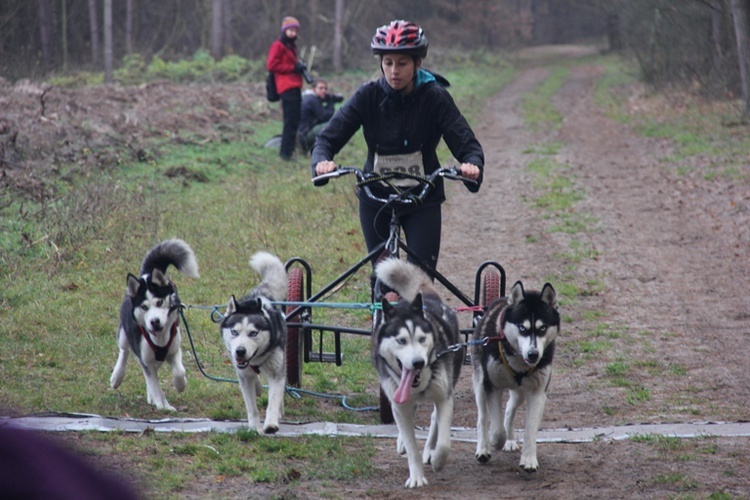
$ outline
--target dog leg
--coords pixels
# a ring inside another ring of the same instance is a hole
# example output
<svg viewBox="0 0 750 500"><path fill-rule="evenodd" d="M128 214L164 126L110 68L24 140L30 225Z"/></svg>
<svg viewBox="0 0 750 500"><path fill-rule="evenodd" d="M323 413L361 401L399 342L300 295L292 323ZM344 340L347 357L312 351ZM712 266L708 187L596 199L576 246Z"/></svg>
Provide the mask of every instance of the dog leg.
<svg viewBox="0 0 750 500"><path fill-rule="evenodd" d="M258 376L253 373L242 372L238 371L238 380L245 404L248 417L248 424L250 429L254 429L261 433L261 425L260 414L257 405L257 398L260 391L258 387L260 385Z"/></svg>
<svg viewBox="0 0 750 500"><path fill-rule="evenodd" d="M186 372L182 360L181 339L179 330L173 342L176 348L174 353L169 361L172 371L172 378L173 384L176 390L181 393L185 390L187 384L186 377Z"/></svg>
<svg viewBox="0 0 750 500"><path fill-rule="evenodd" d="M414 405L408 403L404 405L396 404L392 405L393 414L399 430L399 435L403 445L406 449L409 467L409 477L405 483L405 488L415 488L424 486L428 484L427 480L425 476L422 462L419 455L414 429Z"/></svg>
<svg viewBox="0 0 750 500"><path fill-rule="evenodd" d="M503 425L503 412L502 401L504 390L495 388L488 395L488 402L490 426L490 445L493 450L502 450L506 442L507 436L505 428Z"/></svg>
<svg viewBox="0 0 750 500"><path fill-rule="evenodd" d="M432 454L436 447L438 435L437 412L437 407L436 404L431 415L431 419L428 436L426 440L423 452L423 464L427 465L431 463Z"/></svg>
<svg viewBox="0 0 750 500"><path fill-rule="evenodd" d="M401 435L401 431L399 428L399 431L397 441L397 453L400 455L404 455L407 453L405 445ZM412 417L413 420L417 419L416 418L416 405L414 405L414 414Z"/></svg>
<svg viewBox="0 0 750 500"><path fill-rule="evenodd" d="M121 328L120 328L117 335L117 342L119 350L118 358L110 378L110 384L113 389L117 389L121 384L124 378L126 371L126 366L130 352L125 331Z"/></svg>
<svg viewBox="0 0 750 500"><path fill-rule="evenodd" d="M488 395L483 386L482 381L482 375L475 371L472 378L474 394L478 412L477 421L477 446L475 456L478 462L483 464L488 462L491 457L489 445L489 431L490 417L488 405Z"/></svg>
<svg viewBox="0 0 750 500"><path fill-rule="evenodd" d="M453 398L450 396L444 400L436 403L433 413L430 431L430 436L436 433L437 443L433 442L430 448L432 450L431 455L424 463L431 463L434 472L438 472L442 470L446 464L450 453L451 431L451 427L453 412ZM426 445L425 449L426 453L428 449Z"/></svg>
<svg viewBox="0 0 750 500"><path fill-rule="evenodd" d="M174 407L170 405L160 385L158 377L158 369L159 365L155 364L148 367L143 363L142 367L147 386L147 401L158 409L172 411L177 411Z"/></svg>
<svg viewBox="0 0 750 500"><path fill-rule="evenodd" d="M520 461L520 467L527 471L532 472L538 470L538 465L536 447L537 434L541 423L546 402L546 393L542 391L532 393L528 396L526 422L523 448Z"/></svg>
<svg viewBox="0 0 750 500"><path fill-rule="evenodd" d="M285 382L284 373L279 373L271 377L267 377L269 389L268 390L268 405L266 411L265 423L262 431L267 434L275 434L279 429L279 421L283 412L283 402L285 387Z"/></svg>
<svg viewBox="0 0 750 500"><path fill-rule="evenodd" d="M520 446L515 438L514 427L514 420L518 409L523 403L525 399L524 392L520 389L510 389L510 396L506 407L504 423L504 427L507 440L502 448L505 451L510 452L519 450Z"/></svg>

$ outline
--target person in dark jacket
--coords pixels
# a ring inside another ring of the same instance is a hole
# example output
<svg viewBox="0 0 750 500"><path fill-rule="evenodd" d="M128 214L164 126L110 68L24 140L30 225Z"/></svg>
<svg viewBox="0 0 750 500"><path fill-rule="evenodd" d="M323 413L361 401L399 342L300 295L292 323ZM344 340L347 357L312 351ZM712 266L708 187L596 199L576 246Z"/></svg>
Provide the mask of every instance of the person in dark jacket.
<svg viewBox="0 0 750 500"><path fill-rule="evenodd" d="M343 96L335 94L328 94L328 85L326 81L322 79L316 79L312 86L312 91L305 92L302 97L301 118L298 133L298 139L301 149L306 152L309 152L314 144L316 137L333 115L335 111L335 104L344 101Z"/></svg>
<svg viewBox="0 0 750 500"><path fill-rule="evenodd" d="M429 44L422 28L411 22L398 20L378 28L371 42L372 53L380 56L381 79L363 84L335 114L318 136L311 157L313 177L333 171L336 167L333 158L362 126L368 151L363 170L378 172L385 164L419 165L422 175L429 174L441 167L435 150L442 138L459 164L462 175L478 182L465 184L470 191L477 192L481 184L484 161L483 149L447 90L445 79L421 68ZM421 206L399 212L399 218L408 246L433 269L437 267L441 232L441 204L445 199L443 179L438 177L436 184ZM358 190L360 222L369 252L389 235L390 211L368 199ZM385 190L378 195L387 197L388 187L373 186L372 191Z"/></svg>
<svg viewBox="0 0 750 500"><path fill-rule="evenodd" d="M281 27L281 35L270 47L267 59L267 69L274 73L274 78L282 106L283 116L283 123L282 138L280 148L280 157L285 160L291 160L296 145L296 135L300 120L302 76L306 71L306 65L298 59L296 42L300 24L296 18L288 16L283 19Z"/></svg>

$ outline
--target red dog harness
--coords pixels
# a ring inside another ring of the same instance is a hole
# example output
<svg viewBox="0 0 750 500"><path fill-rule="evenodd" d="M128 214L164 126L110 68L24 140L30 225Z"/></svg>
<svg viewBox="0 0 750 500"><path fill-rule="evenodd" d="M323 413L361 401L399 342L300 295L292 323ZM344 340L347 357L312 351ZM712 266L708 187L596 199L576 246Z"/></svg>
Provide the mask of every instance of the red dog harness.
<svg viewBox="0 0 750 500"><path fill-rule="evenodd" d="M173 324L170 332L170 336L168 341L165 346L159 346L154 343L150 336L141 325L140 328L142 335L146 340L149 345L154 352L156 361L164 361L168 353L170 347L176 335L177 331L178 323L177 319Z"/></svg>

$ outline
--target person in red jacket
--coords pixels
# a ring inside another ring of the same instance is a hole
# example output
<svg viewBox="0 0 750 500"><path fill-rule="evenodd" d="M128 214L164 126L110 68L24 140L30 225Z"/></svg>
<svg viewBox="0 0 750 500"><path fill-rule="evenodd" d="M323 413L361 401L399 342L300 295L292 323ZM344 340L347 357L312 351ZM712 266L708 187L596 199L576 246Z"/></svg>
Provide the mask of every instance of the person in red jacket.
<svg viewBox="0 0 750 500"><path fill-rule="evenodd" d="M301 114L301 98L302 76L309 77L305 64L298 59L297 47L295 45L300 25L296 18L288 16L283 19L281 27L281 36L273 42L269 50L267 61L267 69L274 73L275 82L282 106L283 118L283 127L280 151L280 157L285 160L291 160L295 147L296 136Z"/></svg>

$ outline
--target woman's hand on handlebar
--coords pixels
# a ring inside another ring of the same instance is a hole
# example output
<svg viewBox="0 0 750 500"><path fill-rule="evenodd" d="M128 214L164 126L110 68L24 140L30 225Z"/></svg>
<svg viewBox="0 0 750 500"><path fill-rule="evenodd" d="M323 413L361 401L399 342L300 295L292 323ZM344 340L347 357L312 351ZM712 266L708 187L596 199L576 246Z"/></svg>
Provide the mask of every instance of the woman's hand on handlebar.
<svg viewBox="0 0 750 500"><path fill-rule="evenodd" d="M336 163L332 161L321 161L316 164L315 171L316 176L318 176L329 173L334 171L337 167Z"/></svg>
<svg viewBox="0 0 750 500"><path fill-rule="evenodd" d="M479 180L480 171L479 167L473 164L469 163L464 163L460 165L459 169L462 176L468 179L475 180Z"/></svg>

